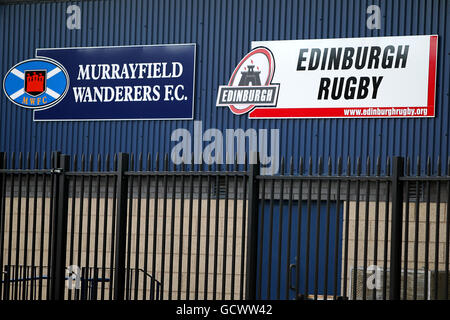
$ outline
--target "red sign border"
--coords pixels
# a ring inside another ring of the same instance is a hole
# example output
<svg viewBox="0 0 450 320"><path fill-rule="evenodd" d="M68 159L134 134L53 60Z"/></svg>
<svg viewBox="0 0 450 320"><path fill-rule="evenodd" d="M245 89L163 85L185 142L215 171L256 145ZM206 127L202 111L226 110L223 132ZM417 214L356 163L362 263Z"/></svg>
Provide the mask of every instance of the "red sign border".
<svg viewBox="0 0 450 320"><path fill-rule="evenodd" d="M346 107L338 108L320 108L316 107L312 108L256 108L249 113L249 119L278 119L282 118L286 119L293 118L397 118L395 117L427 118L435 116L435 106L437 59L437 35L431 35L430 38L429 64L428 79L428 91L427 106L413 107L393 107L398 110L417 109L427 109L427 116L409 116L405 115L399 116L361 115L344 115L344 110L357 110L372 109L371 107L351 108ZM378 109L387 110L393 109L391 107L381 108Z"/></svg>

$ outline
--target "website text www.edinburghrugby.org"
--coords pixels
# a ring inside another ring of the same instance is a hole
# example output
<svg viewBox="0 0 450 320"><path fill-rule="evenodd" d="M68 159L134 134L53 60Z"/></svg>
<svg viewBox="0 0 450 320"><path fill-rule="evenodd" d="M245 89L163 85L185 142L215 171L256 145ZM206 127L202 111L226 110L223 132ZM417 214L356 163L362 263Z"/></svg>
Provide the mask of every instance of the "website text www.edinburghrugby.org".
<svg viewBox="0 0 450 320"><path fill-rule="evenodd" d="M377 108L360 108L344 109L344 116L369 116L367 117L374 116L372 117L383 116L393 117L400 116L408 116L412 117L419 116L427 116L429 109L420 107L416 108Z"/></svg>

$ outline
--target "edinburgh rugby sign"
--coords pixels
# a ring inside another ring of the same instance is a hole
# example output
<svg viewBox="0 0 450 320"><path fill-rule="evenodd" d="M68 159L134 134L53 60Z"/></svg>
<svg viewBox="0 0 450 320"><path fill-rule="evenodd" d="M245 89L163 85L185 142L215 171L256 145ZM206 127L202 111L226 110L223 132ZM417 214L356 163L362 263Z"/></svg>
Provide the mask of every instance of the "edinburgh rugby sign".
<svg viewBox="0 0 450 320"><path fill-rule="evenodd" d="M217 106L228 106L233 113L238 114L248 113L250 118L349 118L402 117L435 117L435 90L437 47L437 35L432 35L420 36L382 37L337 39L266 41L252 41L252 51L244 57L234 71L228 85L218 87Z"/></svg>

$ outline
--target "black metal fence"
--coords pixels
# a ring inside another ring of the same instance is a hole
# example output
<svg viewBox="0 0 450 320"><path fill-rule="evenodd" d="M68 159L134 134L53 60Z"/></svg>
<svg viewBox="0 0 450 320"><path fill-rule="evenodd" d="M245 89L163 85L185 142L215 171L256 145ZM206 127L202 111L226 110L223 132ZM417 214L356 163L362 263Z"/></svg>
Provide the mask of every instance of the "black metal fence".
<svg viewBox="0 0 450 320"><path fill-rule="evenodd" d="M426 164L426 175L412 175L411 161L396 157L386 162L386 175L382 175L380 159L374 165L367 160L365 173L359 160L354 168L338 159L336 168L319 160L317 173L313 173L311 160L306 164L301 160L295 175L292 161L287 165L282 159L280 175L259 175L259 163L240 165L236 163L215 168L205 165L169 166L168 155L164 159L120 154L112 158L74 157L71 164L68 156L57 153L42 158L0 153L0 263L1 269L0 300L75 299L263 299L449 299L450 162L444 175L439 163L433 176L431 162Z"/></svg>

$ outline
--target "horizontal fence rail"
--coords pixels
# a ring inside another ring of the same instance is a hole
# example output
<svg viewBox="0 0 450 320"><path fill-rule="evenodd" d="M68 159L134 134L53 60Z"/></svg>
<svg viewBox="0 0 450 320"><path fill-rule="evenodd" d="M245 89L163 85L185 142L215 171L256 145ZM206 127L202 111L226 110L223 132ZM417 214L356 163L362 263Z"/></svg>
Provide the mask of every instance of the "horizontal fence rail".
<svg viewBox="0 0 450 320"><path fill-rule="evenodd" d="M444 171L439 158L436 168L427 160L425 174L411 174L420 171L421 161L394 157L385 161L386 175L381 174L381 160L363 162L338 159L336 168L320 159L314 174L312 159L294 164L281 158L280 172L275 175L261 175L256 157L244 164L231 163L219 166L213 171L208 164L169 164L169 157L117 154L112 157L74 156L69 163L68 156L55 152L50 155L0 154L0 265L1 269L0 300L31 300L54 299L81 300L239 299L372 300L401 299L408 300L449 299L450 206L450 158Z"/></svg>

